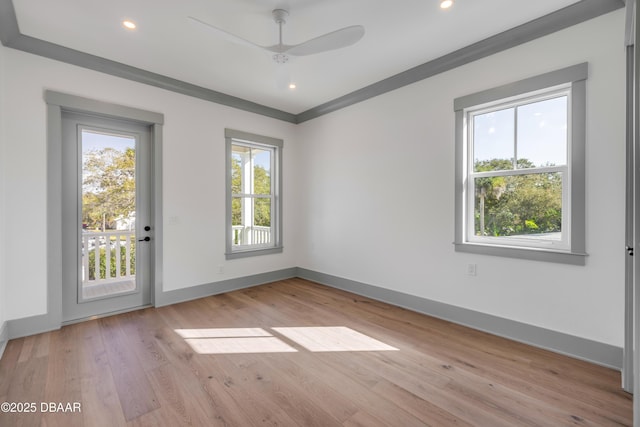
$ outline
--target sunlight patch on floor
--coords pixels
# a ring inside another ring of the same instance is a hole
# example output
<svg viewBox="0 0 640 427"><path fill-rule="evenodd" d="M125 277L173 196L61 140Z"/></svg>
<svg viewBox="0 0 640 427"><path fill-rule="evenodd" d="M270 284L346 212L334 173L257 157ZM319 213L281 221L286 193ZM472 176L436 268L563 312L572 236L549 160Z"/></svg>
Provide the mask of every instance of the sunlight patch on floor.
<svg viewBox="0 0 640 427"><path fill-rule="evenodd" d="M398 351L398 349L347 327L342 326L338 327L276 327L271 329L293 341L312 352L372 351Z"/></svg>
<svg viewBox="0 0 640 427"><path fill-rule="evenodd" d="M185 339L202 338L225 338L248 337L270 337L274 335L261 328L198 328L194 329L175 329L175 332Z"/></svg>
<svg viewBox="0 0 640 427"><path fill-rule="evenodd" d="M196 328L194 329L175 329L176 333L182 337L191 347L195 351L200 354L284 353L298 352L298 350L263 328ZM275 327L270 329L307 350L313 352L347 352L370 351L398 351L398 349L347 327L340 326L336 327Z"/></svg>
<svg viewBox="0 0 640 427"><path fill-rule="evenodd" d="M272 353L297 352L297 350L273 335L261 328L201 328L199 329L176 329L175 332L178 333L193 350L200 354L232 354L255 353Z"/></svg>
<svg viewBox="0 0 640 427"><path fill-rule="evenodd" d="M297 350L275 337L247 337L243 338L214 338L184 339L192 348L196 352L202 354L231 354L254 353L272 353L297 352Z"/></svg>

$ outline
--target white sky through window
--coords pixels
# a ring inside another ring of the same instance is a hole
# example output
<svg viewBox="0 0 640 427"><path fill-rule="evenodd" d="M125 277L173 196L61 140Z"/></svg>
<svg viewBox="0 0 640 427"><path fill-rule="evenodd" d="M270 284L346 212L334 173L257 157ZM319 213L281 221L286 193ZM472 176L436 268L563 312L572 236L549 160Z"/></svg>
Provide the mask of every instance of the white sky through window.
<svg viewBox="0 0 640 427"><path fill-rule="evenodd" d="M516 109L512 107L475 115L473 121L473 136L474 162L496 159L505 159L510 160L515 157L530 160L537 168L549 165L564 165L567 161L567 96L561 96L520 106ZM517 143L513 144L516 137Z"/></svg>
<svg viewBox="0 0 640 427"><path fill-rule="evenodd" d="M135 149L135 139L132 137L115 135L84 130L82 132L82 139L83 151L89 152L87 151L99 150L108 147L123 152L128 148Z"/></svg>

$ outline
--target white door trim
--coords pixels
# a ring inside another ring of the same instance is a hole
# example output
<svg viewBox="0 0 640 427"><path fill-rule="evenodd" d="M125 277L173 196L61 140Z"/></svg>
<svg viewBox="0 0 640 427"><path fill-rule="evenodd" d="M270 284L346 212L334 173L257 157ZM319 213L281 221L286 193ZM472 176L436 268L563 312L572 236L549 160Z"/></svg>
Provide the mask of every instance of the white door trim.
<svg viewBox="0 0 640 427"><path fill-rule="evenodd" d="M162 166L162 126L164 122L163 114L47 90L43 95L47 106L47 314L40 316L34 316L32 328L43 331L59 328L62 324L62 145L62 112L81 112L95 114L103 117L128 120L151 127L151 139L153 150L151 189L153 200L151 215L155 223L154 244L152 248L151 263L151 305L155 302L157 293L162 291Z"/></svg>

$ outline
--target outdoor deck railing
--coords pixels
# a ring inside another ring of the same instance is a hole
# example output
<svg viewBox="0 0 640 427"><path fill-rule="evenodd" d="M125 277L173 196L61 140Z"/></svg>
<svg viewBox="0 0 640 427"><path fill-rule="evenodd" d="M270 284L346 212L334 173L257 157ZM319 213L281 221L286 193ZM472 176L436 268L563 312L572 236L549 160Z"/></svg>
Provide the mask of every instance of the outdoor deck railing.
<svg viewBox="0 0 640 427"><path fill-rule="evenodd" d="M253 227L237 226L233 226L232 229L233 234L232 239L234 245L257 244L267 244L271 243L271 228L269 227L257 226Z"/></svg>
<svg viewBox="0 0 640 427"><path fill-rule="evenodd" d="M135 238L134 231L113 230L104 232L82 231L82 284L96 284L102 282L127 280L135 277Z"/></svg>

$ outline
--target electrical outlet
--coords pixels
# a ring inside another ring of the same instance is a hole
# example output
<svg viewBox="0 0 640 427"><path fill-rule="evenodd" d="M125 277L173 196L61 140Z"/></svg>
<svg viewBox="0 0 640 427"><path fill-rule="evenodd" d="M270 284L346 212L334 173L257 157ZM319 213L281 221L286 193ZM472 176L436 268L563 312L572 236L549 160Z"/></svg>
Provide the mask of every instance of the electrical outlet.
<svg viewBox="0 0 640 427"><path fill-rule="evenodd" d="M224 266L220 265L219 267L218 265L218 274L224 274Z"/></svg>
<svg viewBox="0 0 640 427"><path fill-rule="evenodd" d="M477 272L477 265L475 264L467 264L467 275L472 276L476 276Z"/></svg>

